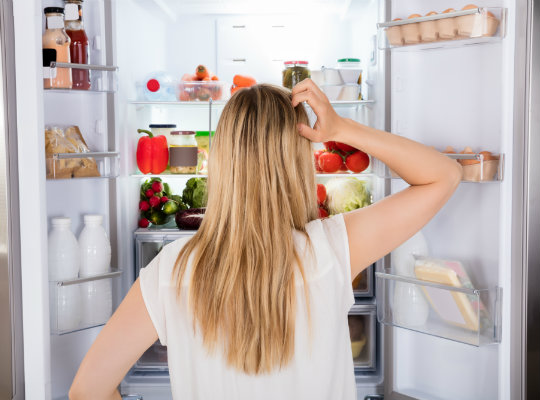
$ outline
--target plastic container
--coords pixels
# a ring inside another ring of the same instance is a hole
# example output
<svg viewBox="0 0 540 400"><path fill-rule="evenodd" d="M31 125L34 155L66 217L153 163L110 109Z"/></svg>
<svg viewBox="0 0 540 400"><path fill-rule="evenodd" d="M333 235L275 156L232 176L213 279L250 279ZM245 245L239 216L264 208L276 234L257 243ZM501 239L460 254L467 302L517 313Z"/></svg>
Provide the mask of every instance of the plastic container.
<svg viewBox="0 0 540 400"><path fill-rule="evenodd" d="M348 320L352 354L355 371L361 371L374 370L376 367L376 330L375 328L376 322L374 306L353 305L348 316Z"/></svg>
<svg viewBox="0 0 540 400"><path fill-rule="evenodd" d="M171 139L169 142L169 152L170 172L174 174L194 174L197 172L198 158L198 151L197 142L195 137L196 133L195 131L172 131L170 134Z"/></svg>
<svg viewBox="0 0 540 400"><path fill-rule="evenodd" d="M81 293L79 285L73 285L69 286L51 287L50 294L50 322L52 330L57 332L72 331L79 328L81 323L81 309L82 305L81 300Z"/></svg>
<svg viewBox="0 0 540 400"><path fill-rule="evenodd" d="M323 91L330 101L337 101L340 94L343 87L343 85L325 85L321 87Z"/></svg>
<svg viewBox="0 0 540 400"><path fill-rule="evenodd" d="M176 95L176 99L180 101L205 101L214 100L212 101L226 100L229 98L230 92L227 88L228 85L222 81L181 81L177 86Z"/></svg>
<svg viewBox="0 0 540 400"><path fill-rule="evenodd" d="M210 133L207 131L197 131L196 135L196 139L198 148L198 155L197 174L208 174L208 163L210 151ZM213 136L215 132L212 132L212 136Z"/></svg>
<svg viewBox="0 0 540 400"><path fill-rule="evenodd" d="M282 72L282 83L284 87L291 89L298 83L307 78L311 77L308 61L285 61L284 64L284 68Z"/></svg>
<svg viewBox="0 0 540 400"><path fill-rule="evenodd" d="M416 44L421 42L420 36L419 23L410 23L401 26L401 30L403 35L403 39L405 44ZM413 14L407 18L411 19L419 17L421 15Z"/></svg>
<svg viewBox="0 0 540 400"><path fill-rule="evenodd" d="M337 64L339 73L344 83L349 84L356 84L361 85L362 81L362 77L361 60L357 58L343 58L339 59Z"/></svg>
<svg viewBox="0 0 540 400"><path fill-rule="evenodd" d="M438 36L442 39L447 40L451 40L455 38L457 34L456 18L452 17L451 18L447 18L436 20L436 24L438 29ZM447 14L456 11L453 9L448 9L444 11L443 10L443 14Z"/></svg>
<svg viewBox="0 0 540 400"><path fill-rule="evenodd" d="M48 273L50 281L74 279L78 277L80 262L80 255L78 242L71 230L71 219L67 217L51 218L52 229L48 237Z"/></svg>
<svg viewBox="0 0 540 400"><path fill-rule="evenodd" d="M79 236L79 242L81 262L80 269L80 277L86 277L105 273L110 270L111 254L111 248L109 239L102 225L103 215L85 215L84 218L85 227Z"/></svg>
<svg viewBox="0 0 540 400"><path fill-rule="evenodd" d="M162 71L156 71L147 75L144 81L143 93L146 100L151 101L176 101L175 92L175 81L170 75Z"/></svg>
<svg viewBox="0 0 540 400"><path fill-rule="evenodd" d="M341 90L337 98L338 101L351 101L362 100L361 91L361 86L357 84L349 84L345 85L342 85Z"/></svg>
<svg viewBox="0 0 540 400"><path fill-rule="evenodd" d="M438 34L437 21L433 20L429 21L420 22L419 25L420 37L422 42L432 42L438 40ZM426 16L436 15L438 13L432 11L428 13L427 12Z"/></svg>
<svg viewBox="0 0 540 400"><path fill-rule="evenodd" d="M110 317L112 313L112 281L109 279L81 283L82 309L82 323L86 326L95 326L105 323Z"/></svg>
<svg viewBox="0 0 540 400"><path fill-rule="evenodd" d="M176 129L177 125L175 124L170 124L166 123L164 124L151 124L150 123L149 128L153 135L156 136L162 135L166 137L167 141L167 143L169 143L171 139L171 137L170 133L174 130Z"/></svg>
<svg viewBox="0 0 540 400"><path fill-rule="evenodd" d="M338 69L334 68L325 68L327 67L323 68L324 82L325 85L341 85L344 83L340 73L339 73Z"/></svg>

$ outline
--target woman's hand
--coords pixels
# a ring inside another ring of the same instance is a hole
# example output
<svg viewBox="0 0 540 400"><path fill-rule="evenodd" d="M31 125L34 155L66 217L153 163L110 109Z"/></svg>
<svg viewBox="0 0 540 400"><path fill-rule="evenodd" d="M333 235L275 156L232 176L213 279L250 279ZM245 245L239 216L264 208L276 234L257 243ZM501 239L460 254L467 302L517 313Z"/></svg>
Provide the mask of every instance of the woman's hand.
<svg viewBox="0 0 540 400"><path fill-rule="evenodd" d="M303 102L306 101L318 117L313 129L304 124L298 124L299 133L313 142L323 142L335 140L343 126L345 121L337 114L326 96L316 84L310 79L306 79L295 85L292 91L292 103L294 107Z"/></svg>

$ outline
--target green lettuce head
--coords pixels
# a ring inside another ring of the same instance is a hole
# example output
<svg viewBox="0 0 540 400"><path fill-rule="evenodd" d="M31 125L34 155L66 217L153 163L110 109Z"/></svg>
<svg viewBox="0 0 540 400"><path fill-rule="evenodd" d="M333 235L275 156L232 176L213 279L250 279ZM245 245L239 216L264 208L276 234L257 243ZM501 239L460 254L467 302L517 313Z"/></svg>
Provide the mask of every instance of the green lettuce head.
<svg viewBox="0 0 540 400"><path fill-rule="evenodd" d="M327 199L327 205L329 212L331 215L343 213L367 206L371 204L371 196L364 182L352 177L348 177L344 178L335 178L331 179L326 183Z"/></svg>

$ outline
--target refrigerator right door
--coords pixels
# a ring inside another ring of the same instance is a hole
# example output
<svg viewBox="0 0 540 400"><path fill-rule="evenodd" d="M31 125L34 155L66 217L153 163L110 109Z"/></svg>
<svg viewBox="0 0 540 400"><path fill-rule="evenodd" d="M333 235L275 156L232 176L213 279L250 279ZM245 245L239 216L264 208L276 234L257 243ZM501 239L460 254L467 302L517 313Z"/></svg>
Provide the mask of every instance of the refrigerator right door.
<svg viewBox="0 0 540 400"><path fill-rule="evenodd" d="M379 23L378 46L385 55L389 70L390 112L386 126L394 133L418 141L445 153L463 166L463 178L454 195L444 207L422 230L427 248L416 254L418 246L410 242L410 254L396 253L379 263L376 275L377 287L378 319L384 326L385 399L511 399L510 315L512 248L512 199L513 187L512 160L521 154L513 154L514 78L516 2L501 0L479 0L476 4L467 6L463 2L414 0L406 1L388 0L387 5L387 20ZM406 183L383 165L377 174L386 182L387 194L395 193L407 187ZM409 262L410 274L403 275L403 262Z"/></svg>

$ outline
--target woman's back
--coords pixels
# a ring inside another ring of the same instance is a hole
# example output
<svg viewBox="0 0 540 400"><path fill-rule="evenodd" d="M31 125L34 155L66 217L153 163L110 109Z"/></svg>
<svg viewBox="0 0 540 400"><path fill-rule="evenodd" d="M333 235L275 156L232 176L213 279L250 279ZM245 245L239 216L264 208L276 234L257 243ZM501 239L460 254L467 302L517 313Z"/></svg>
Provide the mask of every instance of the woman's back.
<svg viewBox="0 0 540 400"><path fill-rule="evenodd" d="M304 281L299 272L295 279L297 291L297 305L294 353L292 360L284 367L265 374L247 374L227 365L223 352L218 349L210 353L203 344L202 338L196 327L188 302L189 294L189 279L184 279L182 294L177 298L176 282L172 277L173 267L179 252L187 240L182 238L166 246L156 258L141 272L140 279L143 297L162 344L167 345L171 384L174 398L199 399L322 399L355 399L354 373L347 320L347 314L354 301L350 277L350 267L346 228L342 214L323 221L312 221L306 227L312 247L308 245L305 236L299 233L294 234L295 247L302 260L309 296L309 314L307 310L304 292ZM190 276L190 265L188 265L186 277Z"/></svg>

